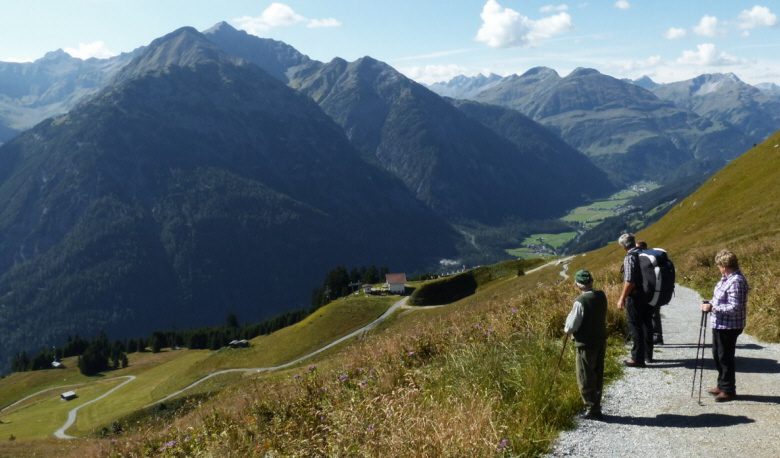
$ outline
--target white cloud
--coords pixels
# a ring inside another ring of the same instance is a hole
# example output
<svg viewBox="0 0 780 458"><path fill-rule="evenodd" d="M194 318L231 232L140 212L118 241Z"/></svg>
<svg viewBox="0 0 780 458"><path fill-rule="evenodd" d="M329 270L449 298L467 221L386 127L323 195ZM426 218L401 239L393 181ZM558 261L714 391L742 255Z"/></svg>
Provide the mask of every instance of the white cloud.
<svg viewBox="0 0 780 458"><path fill-rule="evenodd" d="M269 7L264 10L259 17L245 16L233 19L238 28L251 34L258 35L268 31L274 27L291 26L300 23L306 22L308 27L312 28L331 27L337 27L341 25L339 21L333 18L317 19L309 19L304 16L297 13L290 7L284 4L278 3L272 3Z"/></svg>
<svg viewBox="0 0 780 458"><path fill-rule="evenodd" d="M88 44L83 43L79 43L78 48L64 48L64 51L73 57L85 60L94 57L100 59L105 59L118 55L108 49L103 41L96 41Z"/></svg>
<svg viewBox="0 0 780 458"><path fill-rule="evenodd" d="M672 27L667 30L664 35L665 38L670 40L677 39L685 38L687 34L686 30L682 28L676 28Z"/></svg>
<svg viewBox="0 0 780 458"><path fill-rule="evenodd" d="M481 16L483 23L477 34L476 39L494 48L521 47L531 46L544 39L573 30L570 14L564 12L538 20L533 20L509 8L504 8L495 0L488 0L484 6Z"/></svg>
<svg viewBox="0 0 780 458"><path fill-rule="evenodd" d="M20 58L10 57L8 58L4 58L0 59L0 62L15 63L27 63L35 61L33 60L35 59L27 58Z"/></svg>
<svg viewBox="0 0 780 458"><path fill-rule="evenodd" d="M553 12L558 11L567 11L569 7L565 4L560 4L562 5L547 5L540 8L540 12L545 13Z"/></svg>
<svg viewBox="0 0 780 458"><path fill-rule="evenodd" d="M683 51L682 56L675 61L679 64L688 65L715 66L719 66L739 64L743 62L741 59L723 52L718 52L715 45L711 43L697 44L697 51L687 50Z"/></svg>
<svg viewBox="0 0 780 458"><path fill-rule="evenodd" d="M639 71L644 72L657 67L663 64L662 57L657 55L655 56L651 56L644 60L633 61L611 62L604 65L605 69L611 72L614 71L615 73L624 74L630 72L635 72Z"/></svg>
<svg viewBox="0 0 780 458"><path fill-rule="evenodd" d="M630 4L627 0L617 0L614 5L616 8L623 9L629 9L631 5Z"/></svg>
<svg viewBox="0 0 780 458"><path fill-rule="evenodd" d="M714 37L721 36L725 35L725 30L718 28L718 20L715 16L704 15L701 19L698 25L694 26L693 30L696 34L707 37Z"/></svg>
<svg viewBox="0 0 780 458"><path fill-rule="evenodd" d="M448 81L459 75L470 75L466 68L453 64L448 65L438 65L416 66L404 68L399 68L399 71L411 79L424 84L432 84L438 82Z"/></svg>
<svg viewBox="0 0 780 458"><path fill-rule="evenodd" d="M778 25L778 19L776 15L771 12L768 8L757 5L750 10L744 10L739 14L737 27L741 29L751 29L761 27L772 27Z"/></svg>
<svg viewBox="0 0 780 458"><path fill-rule="evenodd" d="M313 19L308 22L307 27L311 28L332 27L339 27L342 25L341 22L333 18L327 18L323 19Z"/></svg>

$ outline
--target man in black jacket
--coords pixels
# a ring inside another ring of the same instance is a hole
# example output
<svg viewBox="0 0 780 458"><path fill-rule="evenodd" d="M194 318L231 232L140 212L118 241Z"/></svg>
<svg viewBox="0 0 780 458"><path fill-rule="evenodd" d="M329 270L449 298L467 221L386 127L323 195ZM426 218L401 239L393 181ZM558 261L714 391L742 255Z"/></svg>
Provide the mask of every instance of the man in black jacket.
<svg viewBox="0 0 780 458"><path fill-rule="evenodd" d="M616 306L620 310L626 309L628 326L633 339L633 343L631 351L631 358L624 361L625 365L631 367L645 367L647 362L653 362L653 334L652 307L648 305L641 289L642 280L638 257L640 251L636 246L634 234L623 234L617 241L626 252L623 262L623 287Z"/></svg>

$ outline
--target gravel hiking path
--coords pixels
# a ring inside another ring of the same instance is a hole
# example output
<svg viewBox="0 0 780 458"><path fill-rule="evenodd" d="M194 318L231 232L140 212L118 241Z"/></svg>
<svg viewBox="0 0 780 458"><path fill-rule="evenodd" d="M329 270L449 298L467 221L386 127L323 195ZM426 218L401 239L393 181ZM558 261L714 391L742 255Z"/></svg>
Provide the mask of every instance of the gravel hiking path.
<svg viewBox="0 0 780 458"><path fill-rule="evenodd" d="M692 385L701 318L699 306L701 298L695 291L677 285L676 294L671 303L662 309L665 345L655 345L655 361L646 368L627 368L624 377L605 388L603 403L604 421L578 420L574 430L562 432L548 457L682 457L733 458L742 457L759 458L780 457L780 345L761 342L743 333L737 341L737 400L717 404L706 390L715 386L717 377L711 353L711 329L707 329L707 347L705 351L701 406L699 402L699 375Z"/></svg>

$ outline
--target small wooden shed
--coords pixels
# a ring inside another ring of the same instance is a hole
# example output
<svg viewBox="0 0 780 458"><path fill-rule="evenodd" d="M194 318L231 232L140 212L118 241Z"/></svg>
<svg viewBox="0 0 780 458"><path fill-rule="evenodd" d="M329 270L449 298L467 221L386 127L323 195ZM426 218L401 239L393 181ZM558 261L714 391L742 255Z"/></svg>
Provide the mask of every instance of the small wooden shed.
<svg viewBox="0 0 780 458"><path fill-rule="evenodd" d="M75 391L68 391L61 394L61 399L67 401L71 400L76 398L77 396Z"/></svg>

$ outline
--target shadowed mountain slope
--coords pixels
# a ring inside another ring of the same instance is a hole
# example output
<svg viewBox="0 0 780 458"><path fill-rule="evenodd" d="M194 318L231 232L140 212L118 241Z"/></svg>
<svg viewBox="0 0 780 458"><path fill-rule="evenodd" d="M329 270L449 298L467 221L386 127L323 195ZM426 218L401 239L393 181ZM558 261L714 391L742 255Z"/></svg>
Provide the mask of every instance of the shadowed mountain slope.
<svg viewBox="0 0 780 458"><path fill-rule="evenodd" d="M335 265L369 263L411 270L425 267L443 257L454 256L452 230L409 194L398 180L361 159L341 130L312 100L290 89L254 65L226 56L193 29L184 28L155 41L117 76L114 84L63 117L43 122L0 148L0 330L0 346L10 350L60 342L69 333L90 333L102 328L117 338L161 328L196 326L221 322L229 311L250 322L309 303L310 291L322 274Z"/></svg>
<svg viewBox="0 0 780 458"><path fill-rule="evenodd" d="M553 133L518 111L497 106L462 100L450 100L451 103L465 113L489 127L503 137L513 142L524 154L524 160L530 168L542 170L549 174L547 178L567 187L569 191L577 195L598 196L613 193L615 189L608 179L607 174L598 168L582 153L574 149Z"/></svg>

